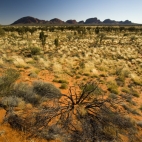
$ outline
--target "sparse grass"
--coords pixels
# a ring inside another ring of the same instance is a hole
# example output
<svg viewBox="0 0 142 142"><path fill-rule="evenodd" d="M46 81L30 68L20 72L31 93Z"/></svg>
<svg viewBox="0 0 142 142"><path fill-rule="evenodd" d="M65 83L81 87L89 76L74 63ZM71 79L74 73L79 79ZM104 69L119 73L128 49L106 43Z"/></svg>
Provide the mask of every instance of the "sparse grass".
<svg viewBox="0 0 142 142"><path fill-rule="evenodd" d="M90 74L89 73L85 73L82 75L86 76L90 76Z"/></svg>
<svg viewBox="0 0 142 142"><path fill-rule="evenodd" d="M139 109L142 111L142 104Z"/></svg>
<svg viewBox="0 0 142 142"><path fill-rule="evenodd" d="M137 123L137 127L138 126L142 128L142 121L138 121Z"/></svg>
<svg viewBox="0 0 142 142"><path fill-rule="evenodd" d="M131 93L133 96L139 98L137 97L141 97L140 96L137 90L133 89L131 89Z"/></svg>
<svg viewBox="0 0 142 142"><path fill-rule="evenodd" d="M131 77L134 83L134 84L142 86L142 79L138 76L135 74L131 74Z"/></svg>
<svg viewBox="0 0 142 142"><path fill-rule="evenodd" d="M115 94L111 93L109 96L109 98L113 99L117 99L118 96Z"/></svg>
<svg viewBox="0 0 142 142"><path fill-rule="evenodd" d="M13 61L14 65L18 68L28 68L29 66L22 58L17 56L18 57L14 57Z"/></svg>
<svg viewBox="0 0 142 142"><path fill-rule="evenodd" d="M81 76L80 75L76 75L75 79L79 79Z"/></svg>
<svg viewBox="0 0 142 142"><path fill-rule="evenodd" d="M11 90L15 81L20 77L20 73L18 71L14 69L7 69L4 74L0 77L0 96L5 96L6 95L7 96L11 94Z"/></svg>
<svg viewBox="0 0 142 142"><path fill-rule="evenodd" d="M110 82L109 81L107 87L108 85L108 89L111 93L118 94L119 93L118 88L118 86L116 82L114 81Z"/></svg>
<svg viewBox="0 0 142 142"><path fill-rule="evenodd" d="M121 90L121 91L126 93L130 93L130 89L127 87L123 87Z"/></svg>

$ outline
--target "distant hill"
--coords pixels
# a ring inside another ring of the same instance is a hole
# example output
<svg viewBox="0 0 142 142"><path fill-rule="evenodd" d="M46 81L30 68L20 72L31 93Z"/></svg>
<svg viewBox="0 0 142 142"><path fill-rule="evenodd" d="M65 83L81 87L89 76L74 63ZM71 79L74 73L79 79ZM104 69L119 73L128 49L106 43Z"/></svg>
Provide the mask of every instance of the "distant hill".
<svg viewBox="0 0 142 142"><path fill-rule="evenodd" d="M65 22L57 18L52 19L50 20L50 24L64 24Z"/></svg>
<svg viewBox="0 0 142 142"><path fill-rule="evenodd" d="M97 24L101 23L101 21L95 17L96 18L90 18L85 21L85 24Z"/></svg>
<svg viewBox="0 0 142 142"><path fill-rule="evenodd" d="M105 24L134 24L132 22L128 20L122 21L118 21L107 19L102 22Z"/></svg>
<svg viewBox="0 0 142 142"><path fill-rule="evenodd" d="M43 24L49 22L44 20L40 20L38 19L33 17L27 16L28 17L23 17L19 19L10 25L21 24Z"/></svg>
<svg viewBox="0 0 142 142"><path fill-rule="evenodd" d="M66 23L69 24L77 24L77 21L75 20L67 20Z"/></svg>
<svg viewBox="0 0 142 142"><path fill-rule="evenodd" d="M104 21L100 21L97 17L91 18L86 19L85 23L84 21L80 21L78 22L75 20L68 20L65 22L57 18L51 19L50 21L40 20L40 19L29 16L25 17L23 17L12 23L11 25L24 24L119 24L117 25L122 24L133 24L132 22L128 20L122 21L117 21L109 19L105 19Z"/></svg>
<svg viewBox="0 0 142 142"><path fill-rule="evenodd" d="M84 23L83 19L82 21L77 22L80 24L84 24Z"/></svg>

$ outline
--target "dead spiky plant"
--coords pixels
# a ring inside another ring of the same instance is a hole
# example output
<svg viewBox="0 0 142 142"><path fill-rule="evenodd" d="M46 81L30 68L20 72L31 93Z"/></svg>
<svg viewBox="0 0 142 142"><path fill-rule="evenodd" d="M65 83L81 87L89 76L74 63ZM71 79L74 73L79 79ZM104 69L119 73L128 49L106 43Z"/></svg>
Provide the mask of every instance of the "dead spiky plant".
<svg viewBox="0 0 142 142"><path fill-rule="evenodd" d="M117 112L117 106L119 103L121 98L117 97L119 98L112 99L108 97L104 96L104 95L101 90L98 86L98 84L94 82L90 82L80 86L81 91L78 95L76 90L77 89L73 86L69 88L69 94L67 95L63 94L61 100L60 98L59 104L53 107L47 107L39 111L32 116L34 119L29 118L28 121L33 119L31 129L29 129L33 136L41 136L45 138L49 134L48 129L54 125L59 129L60 129L60 131L57 135L61 135L65 134L64 138L68 141L90 142L103 141L111 141L115 140L119 141L120 139L120 135L123 129L128 135L134 135L132 129L134 130L134 124L131 120L131 119L125 117L119 112ZM129 129L129 132L125 131L125 130Z"/></svg>

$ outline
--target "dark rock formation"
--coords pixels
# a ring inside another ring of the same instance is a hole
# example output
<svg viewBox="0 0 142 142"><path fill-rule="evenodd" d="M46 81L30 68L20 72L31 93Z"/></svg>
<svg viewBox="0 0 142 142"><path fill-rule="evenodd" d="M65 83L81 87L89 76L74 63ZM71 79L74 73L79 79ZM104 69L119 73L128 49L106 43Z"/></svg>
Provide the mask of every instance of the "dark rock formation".
<svg viewBox="0 0 142 142"><path fill-rule="evenodd" d="M84 23L83 19L82 21L77 22L80 24L84 24Z"/></svg>
<svg viewBox="0 0 142 142"><path fill-rule="evenodd" d="M102 22L105 24L132 24L132 22L128 20L124 21L118 21L107 19Z"/></svg>
<svg viewBox="0 0 142 142"><path fill-rule="evenodd" d="M44 24L48 21L43 20L39 20L39 19L33 17L27 16L28 17L23 17L19 19L10 25L19 24L33 24L31 23L38 24Z"/></svg>
<svg viewBox="0 0 142 142"><path fill-rule="evenodd" d="M57 18L53 18L55 19L51 19L50 22L52 24L64 24L65 22Z"/></svg>
<svg viewBox="0 0 142 142"><path fill-rule="evenodd" d="M101 23L101 21L95 17L96 18L90 18L85 21L85 24L97 24Z"/></svg>
<svg viewBox="0 0 142 142"><path fill-rule="evenodd" d="M95 17L96 18L91 18L87 19L84 23L84 21L80 21L78 22L75 20L68 20L65 22L57 18L52 19L49 21L41 20L33 17L27 16L28 17L23 17L19 19L10 25L21 24L66 24L64 23L69 24L119 24L117 25L122 24L133 24L132 22L128 20L122 21L117 21L109 19L106 19L102 22L98 19Z"/></svg>
<svg viewBox="0 0 142 142"><path fill-rule="evenodd" d="M77 21L75 20L67 20L66 23L69 24L77 24Z"/></svg>

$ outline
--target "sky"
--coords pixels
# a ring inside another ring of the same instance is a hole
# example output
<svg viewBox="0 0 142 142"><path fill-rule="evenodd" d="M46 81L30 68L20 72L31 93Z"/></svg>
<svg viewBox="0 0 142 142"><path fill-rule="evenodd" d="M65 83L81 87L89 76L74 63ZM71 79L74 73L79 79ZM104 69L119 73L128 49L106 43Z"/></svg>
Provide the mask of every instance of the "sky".
<svg viewBox="0 0 142 142"><path fill-rule="evenodd" d="M70 19L75 19L76 21L87 20L85 19L96 17L102 21L106 19L109 19L119 21L129 20L135 23L137 23L142 24L142 0L0 0L0 24L5 25L6 25L10 24L19 19L26 16L30 16L43 20L48 20L48 21L54 18L58 18L64 21L66 21Z"/></svg>

